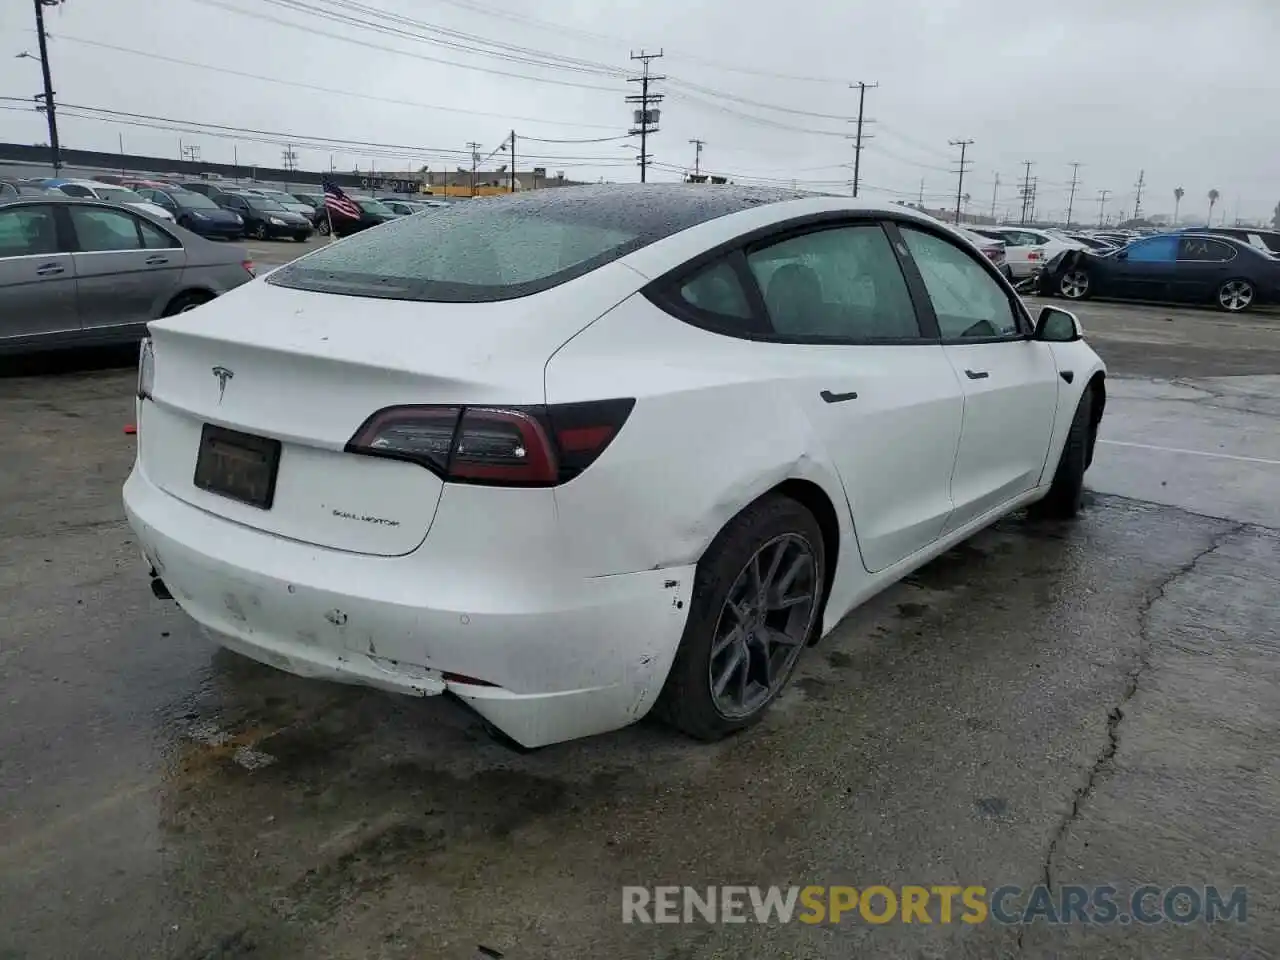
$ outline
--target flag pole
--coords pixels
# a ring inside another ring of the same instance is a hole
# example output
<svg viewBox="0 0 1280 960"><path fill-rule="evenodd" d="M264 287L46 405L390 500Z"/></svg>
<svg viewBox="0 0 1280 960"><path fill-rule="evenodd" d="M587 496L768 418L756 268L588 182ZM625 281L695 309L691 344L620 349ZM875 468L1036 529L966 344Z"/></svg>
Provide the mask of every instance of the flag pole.
<svg viewBox="0 0 1280 960"><path fill-rule="evenodd" d="M326 215L328 219L329 233L329 243L334 243L337 239L333 226L332 215L332 209L326 197L325 204Z"/></svg>

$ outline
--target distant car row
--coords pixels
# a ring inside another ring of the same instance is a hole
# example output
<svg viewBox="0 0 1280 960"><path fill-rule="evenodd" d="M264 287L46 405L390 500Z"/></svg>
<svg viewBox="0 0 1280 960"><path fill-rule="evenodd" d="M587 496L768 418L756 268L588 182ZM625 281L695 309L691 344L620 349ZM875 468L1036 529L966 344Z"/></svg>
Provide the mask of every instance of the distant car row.
<svg viewBox="0 0 1280 960"><path fill-rule="evenodd" d="M385 200L353 195L349 197L362 212L359 218L333 217L325 206L323 193L294 193L263 187L241 187L205 181L164 181L137 177L105 175L96 180L56 178L21 181L0 181L0 203L42 196L59 195L124 204L163 220L173 222L205 238L233 240L249 237L259 240L286 239L305 241L315 232L345 236L384 222L444 204L439 201L399 198Z"/></svg>

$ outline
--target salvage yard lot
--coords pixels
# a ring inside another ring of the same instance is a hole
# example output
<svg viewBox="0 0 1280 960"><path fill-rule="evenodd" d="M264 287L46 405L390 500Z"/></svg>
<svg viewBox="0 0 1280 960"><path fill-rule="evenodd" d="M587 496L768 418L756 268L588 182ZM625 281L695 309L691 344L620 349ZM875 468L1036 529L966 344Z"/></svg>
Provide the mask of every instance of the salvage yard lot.
<svg viewBox="0 0 1280 960"><path fill-rule="evenodd" d="M474 716L444 698L422 701L292 678L212 648L174 605L153 599L119 499L131 459L133 369L126 358L83 356L9 370L0 393L0 957L479 957L481 946L510 958L964 956L1151 957L1268 955L1280 936L1276 914L1280 617L1280 317L1089 303L1078 311L1112 378L1087 511L1074 525L1006 520L870 602L803 659L792 687L758 729L717 746L695 745L654 724L519 755L489 740ZM620 888L630 884L1034 885L1066 884L1246 885L1250 910L1246 925L1011 929L995 925L623 926ZM255 244L258 263L280 262L305 250L296 244Z"/></svg>

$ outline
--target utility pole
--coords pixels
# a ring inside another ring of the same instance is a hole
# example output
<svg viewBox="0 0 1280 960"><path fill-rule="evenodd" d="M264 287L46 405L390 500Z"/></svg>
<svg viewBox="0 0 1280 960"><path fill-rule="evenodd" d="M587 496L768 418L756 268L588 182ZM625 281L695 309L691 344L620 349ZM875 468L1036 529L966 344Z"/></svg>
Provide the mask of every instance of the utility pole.
<svg viewBox="0 0 1280 960"><path fill-rule="evenodd" d="M700 176L700 159L702 151L705 145L704 141L695 138L687 141L695 146L695 164L694 177Z"/></svg>
<svg viewBox="0 0 1280 960"><path fill-rule="evenodd" d="M1104 227L1104 217L1103 213L1107 199L1112 192L1111 190L1102 190L1098 192L1099 212L1099 219L1098 224L1099 228Z"/></svg>
<svg viewBox="0 0 1280 960"><path fill-rule="evenodd" d="M481 144L474 142L468 142L467 146L471 153L470 193L471 198L476 196L476 176L479 159L479 151Z"/></svg>
<svg viewBox="0 0 1280 960"><path fill-rule="evenodd" d="M1074 202L1075 193L1080 182L1077 175L1078 170L1081 165L1079 162L1072 162L1073 174L1070 184L1070 194L1065 226L1070 227Z"/></svg>
<svg viewBox="0 0 1280 960"><path fill-rule="evenodd" d="M850 89L857 88L859 92L858 114L856 122L854 175L852 186L852 196L857 198L860 179L860 156L863 149L864 135L863 131L864 123L870 123L875 121L868 120L864 121L865 94L867 89L878 87L878 83L859 82L850 84ZM865 139L871 139L870 134Z"/></svg>
<svg viewBox="0 0 1280 960"><path fill-rule="evenodd" d="M197 145L186 145L181 148L182 152L182 159L194 163L200 160L200 147Z"/></svg>
<svg viewBox="0 0 1280 960"><path fill-rule="evenodd" d="M998 172L995 172L993 194L990 214L993 224L996 218L996 210L998 197L998 193L1000 185L1000 177Z"/></svg>
<svg viewBox="0 0 1280 960"><path fill-rule="evenodd" d="M514 194L516 190L516 134L514 130L510 130L510 135L510 182L509 193Z"/></svg>
<svg viewBox="0 0 1280 960"><path fill-rule="evenodd" d="M628 95L625 102L639 104L639 109L634 111L634 126L628 132L632 135L639 134L641 142L638 161L640 168L640 180L643 184L647 178L647 167L651 159L647 151L647 137L651 134L658 132L657 124L660 118L660 110L649 107L661 103L663 94L650 93L650 84L657 81L666 80L665 76L655 76L650 74L650 64L652 60L663 57L661 48L656 54L647 53L642 49L639 54L632 53L630 59L642 61L643 68L641 77L628 78L628 82L636 82L641 84L641 95Z"/></svg>
<svg viewBox="0 0 1280 960"><path fill-rule="evenodd" d="M62 0L34 0L35 14L44 91L43 97L49 132L52 165L55 175L58 175L62 164L56 120L54 95L47 46L47 35L45 29L43 12L44 6L58 6Z"/></svg>
<svg viewBox="0 0 1280 960"><path fill-rule="evenodd" d="M1139 172L1141 173L1135 186L1136 190L1136 194L1134 212L1134 220L1140 219L1141 209L1142 193L1145 181L1145 170Z"/></svg>
<svg viewBox="0 0 1280 960"><path fill-rule="evenodd" d="M1030 187L1030 218L1033 225L1037 220L1038 177L1032 177Z"/></svg>
<svg viewBox="0 0 1280 960"><path fill-rule="evenodd" d="M1020 223L1024 225L1027 223L1029 204L1031 196L1031 170L1033 165L1033 161L1024 161L1025 171L1023 185L1020 191L1022 202L1022 206L1020 218Z"/></svg>
<svg viewBox="0 0 1280 960"><path fill-rule="evenodd" d="M951 172L958 173L958 182L956 200L955 222L958 226L961 221L961 208L963 196L963 185L964 175L967 170L967 165L972 163L965 159L968 146L974 143L972 139L948 141L950 146L959 146L961 151L958 169Z"/></svg>
<svg viewBox="0 0 1280 960"><path fill-rule="evenodd" d="M297 153L291 144L287 144L285 149L282 152L282 158L284 162L285 169L291 172L296 171L297 161Z"/></svg>
<svg viewBox="0 0 1280 960"><path fill-rule="evenodd" d="M923 207L925 183L925 180L922 176L920 183L918 201L918 206Z"/></svg>

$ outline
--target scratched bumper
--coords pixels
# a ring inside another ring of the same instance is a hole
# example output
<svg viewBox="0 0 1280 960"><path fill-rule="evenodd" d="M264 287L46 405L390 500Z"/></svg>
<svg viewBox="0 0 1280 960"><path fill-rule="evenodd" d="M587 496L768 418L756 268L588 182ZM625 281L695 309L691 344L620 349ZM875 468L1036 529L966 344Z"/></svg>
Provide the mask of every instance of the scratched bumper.
<svg viewBox="0 0 1280 960"><path fill-rule="evenodd" d="M221 645L296 675L365 685L418 696L453 692L520 744L536 746L616 729L642 717L652 706L669 670L684 627L694 575L692 566L593 578L559 579L545 568L519 572L495 562L492 583L457 585L448 556L433 558L428 545L405 557L369 557L303 544L241 526L205 512L159 489L136 466L124 488L125 510L148 559L182 608ZM477 678L491 685L468 683L455 677ZM465 593L465 609L455 601Z"/></svg>

